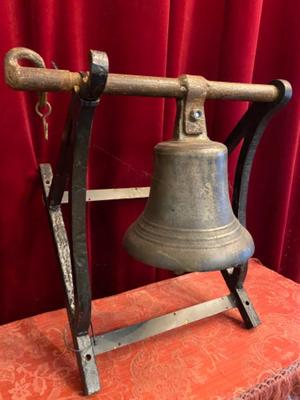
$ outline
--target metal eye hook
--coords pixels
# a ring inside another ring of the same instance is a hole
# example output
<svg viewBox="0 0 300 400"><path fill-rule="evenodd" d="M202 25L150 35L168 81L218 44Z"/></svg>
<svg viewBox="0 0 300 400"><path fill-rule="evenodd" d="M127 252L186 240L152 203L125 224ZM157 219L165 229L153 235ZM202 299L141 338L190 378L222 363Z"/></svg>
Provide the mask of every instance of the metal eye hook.
<svg viewBox="0 0 300 400"><path fill-rule="evenodd" d="M45 110L46 111L41 111L42 108L39 102L36 103L35 107L35 111L39 117L43 118L47 118L51 113L52 112L52 108L49 102L47 100L45 104L43 107Z"/></svg>
<svg viewBox="0 0 300 400"><path fill-rule="evenodd" d="M42 68L46 68L43 58L37 53L32 50L26 48L20 47L11 49L6 55L5 58L5 63L6 77L7 83L14 87L16 86L16 82L18 78L18 73L15 73L23 67L18 62L25 59L30 61L35 67ZM38 92L39 102L39 108L45 107L47 103L47 92ZM31 90L30 83L28 89Z"/></svg>
<svg viewBox="0 0 300 400"><path fill-rule="evenodd" d="M37 114L42 120L43 127L45 140L48 140L48 126L47 117L51 114L52 108L49 102L47 101L46 101L43 112L42 110L41 112L40 104L41 103L37 102L35 107L35 111Z"/></svg>

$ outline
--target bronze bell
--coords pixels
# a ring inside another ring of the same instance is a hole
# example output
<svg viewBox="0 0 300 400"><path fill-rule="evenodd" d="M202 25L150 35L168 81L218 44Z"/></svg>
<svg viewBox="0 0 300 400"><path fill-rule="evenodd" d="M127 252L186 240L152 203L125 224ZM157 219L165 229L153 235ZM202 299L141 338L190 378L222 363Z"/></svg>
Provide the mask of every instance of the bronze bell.
<svg viewBox="0 0 300 400"><path fill-rule="evenodd" d="M233 213L228 192L227 159L227 149L225 145L210 140L203 129L204 122L198 135L187 135L180 117L174 139L159 143L155 148L154 171L149 198L143 213L129 228L124 239L124 246L130 255L147 264L180 273L184 272L220 270L241 265L251 257L254 251L254 243L249 233L240 223Z"/></svg>

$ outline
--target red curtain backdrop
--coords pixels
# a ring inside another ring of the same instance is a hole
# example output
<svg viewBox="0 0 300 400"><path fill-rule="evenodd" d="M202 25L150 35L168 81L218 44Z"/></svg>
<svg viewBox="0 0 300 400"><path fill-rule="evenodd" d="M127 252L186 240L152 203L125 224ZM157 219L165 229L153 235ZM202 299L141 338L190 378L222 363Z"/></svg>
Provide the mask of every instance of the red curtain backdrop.
<svg viewBox="0 0 300 400"><path fill-rule="evenodd" d="M256 243L256 256L266 265L295 280L300 282L300 195L299 191L300 163L299 147L300 93L300 48L299 0L83 0L2 0L1 5L1 59L11 47L22 46L30 48L40 53L50 68L52 59L60 68L77 71L87 69L88 49L96 49L108 52L111 72L165 76L177 76L182 73L202 75L212 80L265 83L277 78L287 79L293 84L294 98L274 119L266 132L257 152L251 182L248 212L248 227ZM56 93L49 96L53 111L49 119L49 142L44 141L41 122L33 110L37 98L34 93L16 92L6 86L1 76L1 118L0 177L1 181L0 214L0 317L1 323L63 306L63 296L57 259L42 197L41 184L37 168L41 161L55 164L70 94ZM171 136L174 120L174 101L161 99L112 97L105 96L97 112L90 151L89 188L104 188L140 186L150 185L153 146L158 142ZM139 215L145 204L144 200L129 200L93 204L89 205L89 250L91 263L93 296L99 297L122 291L166 277L168 272L144 266L130 258L121 247L122 237L129 224ZM246 109L247 103L208 101L206 109L209 137L222 142ZM230 178L236 159L236 153L230 162Z"/></svg>

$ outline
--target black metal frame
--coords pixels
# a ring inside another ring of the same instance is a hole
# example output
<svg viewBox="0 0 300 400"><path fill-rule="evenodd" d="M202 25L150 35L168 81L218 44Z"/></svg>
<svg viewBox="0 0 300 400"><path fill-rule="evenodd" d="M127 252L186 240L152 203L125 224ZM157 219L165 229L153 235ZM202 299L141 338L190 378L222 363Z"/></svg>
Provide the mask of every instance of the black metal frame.
<svg viewBox="0 0 300 400"><path fill-rule="evenodd" d="M89 328L91 324L91 291L89 278L86 239L86 175L89 143L94 113L107 79L108 63L105 53L92 52L88 88L83 92L74 92L70 105L62 141L60 157L53 176L50 164L40 164L40 170L48 212L59 259L66 298L66 305L73 342L85 394L97 393L100 387L95 355L99 354L180 326L186 323L198 320L232 308L237 307L248 329L256 326L261 322L243 286L247 272L247 264L234 269L221 271L230 292L229 295L190 307L147 321L94 337L89 335ZM277 101L272 103L253 103L224 143L228 146L229 154L244 139L237 166L234 185L233 206L234 211L241 223L245 225L248 187L250 174L256 148L266 126L273 115L280 107L287 103L291 96L291 89L287 82L278 80L271 83L277 86L280 95ZM70 188L70 198L72 229L70 244L67 235L60 206L64 190L69 182Z"/></svg>
<svg viewBox="0 0 300 400"><path fill-rule="evenodd" d="M242 225L246 226L246 218L248 191L251 171L256 150L267 125L276 112L289 101L292 95L292 90L290 85L287 81L281 80L275 80L270 83L274 85L278 88L279 94L278 99L274 102L268 103L254 102L249 108L228 137L225 143L230 154L239 144L243 140L236 169L232 202L233 210ZM233 272L226 270L221 271L224 279L230 291L235 294L238 309L248 328L257 326L260 322L259 318L243 286L247 274L248 266L247 264L233 270Z"/></svg>

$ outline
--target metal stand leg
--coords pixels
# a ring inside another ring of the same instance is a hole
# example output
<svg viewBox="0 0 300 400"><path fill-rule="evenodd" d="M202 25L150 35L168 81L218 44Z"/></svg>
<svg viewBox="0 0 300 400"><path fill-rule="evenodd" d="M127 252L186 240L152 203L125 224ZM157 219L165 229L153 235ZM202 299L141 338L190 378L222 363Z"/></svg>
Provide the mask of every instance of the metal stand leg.
<svg viewBox="0 0 300 400"><path fill-rule="evenodd" d="M242 283L239 288L236 281L236 275L238 274L231 273L226 270L222 270L221 272L224 279L230 291L234 297L236 302L236 306L238 309L244 321L247 328L253 328L260 324L260 320L258 315L255 310L253 305L250 300L247 293L244 288ZM246 267L242 266L240 269L246 270ZM237 269L235 267L235 272Z"/></svg>
<svg viewBox="0 0 300 400"><path fill-rule="evenodd" d="M60 264L65 294L65 298L70 328L72 335L74 350L76 354L77 361L85 394L91 394L100 390L100 386L97 367L91 340L87 332L85 334L81 334L78 328L80 326L76 320L76 310L78 306L76 306L71 257L69 243L66 231L60 206L53 208L48 207L50 221L58 255ZM52 181L52 172L50 164L40 164L40 171L44 189L45 197L47 198ZM90 306L89 304L85 316L88 329L90 323L89 314Z"/></svg>
<svg viewBox="0 0 300 400"><path fill-rule="evenodd" d="M104 88L108 71L108 62L105 53L91 52L91 63L88 89L83 93L74 93L70 106L62 142L60 158L54 176L49 164L40 164L40 171L43 184L45 199L47 205L61 270L64 287L69 323L72 335L74 348L85 394L91 394L100 390L100 386L98 373L92 340L88 333L91 322L91 293L88 268L88 262L86 242L86 178L88 154L88 148L95 109L99 102L99 97ZM69 180L71 184L70 196L72 232L70 246L66 231L60 206L64 190Z"/></svg>
<svg viewBox="0 0 300 400"><path fill-rule="evenodd" d="M247 203L249 180L255 152L266 127L273 115L284 105L290 100L292 93L290 84L287 81L277 80L272 82L278 89L280 95L277 101L272 103L253 103L226 140L225 144L227 145L229 154L233 151L243 138L244 139L237 166L235 177L233 197L233 211L238 218L242 225L246 226L246 219ZM229 289L236 299L236 303L247 328L255 327L261 322L243 286L247 274L248 264L236 268L232 271L228 270L221 271L224 279Z"/></svg>

